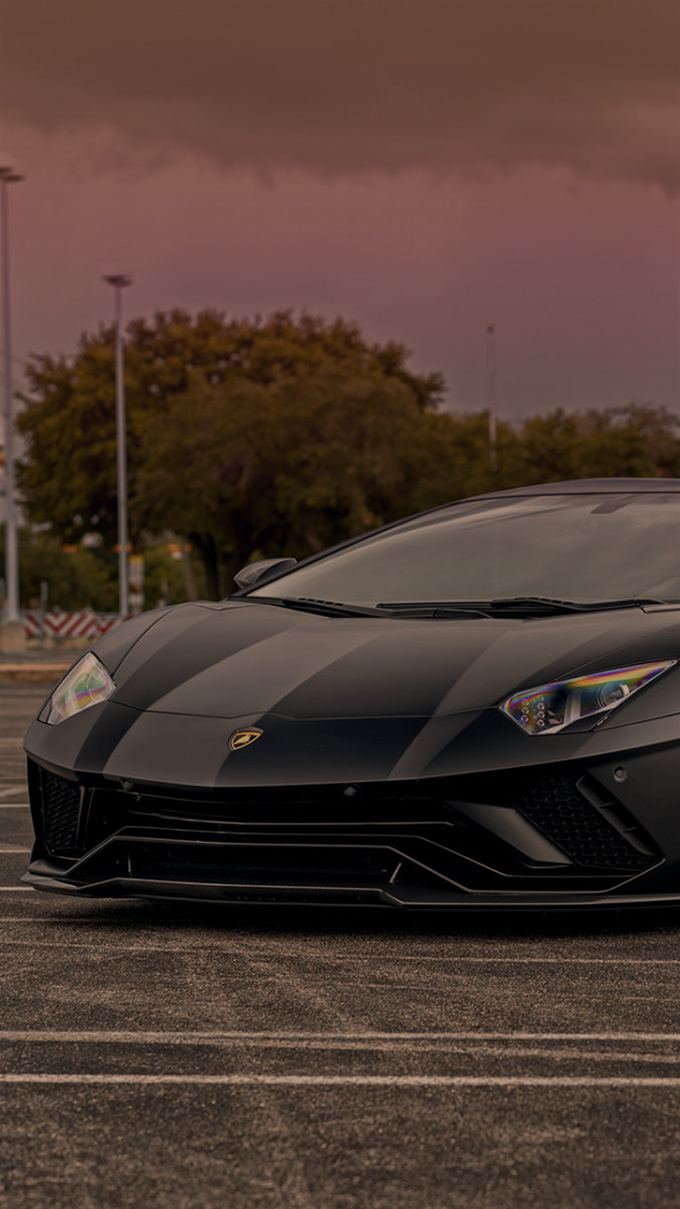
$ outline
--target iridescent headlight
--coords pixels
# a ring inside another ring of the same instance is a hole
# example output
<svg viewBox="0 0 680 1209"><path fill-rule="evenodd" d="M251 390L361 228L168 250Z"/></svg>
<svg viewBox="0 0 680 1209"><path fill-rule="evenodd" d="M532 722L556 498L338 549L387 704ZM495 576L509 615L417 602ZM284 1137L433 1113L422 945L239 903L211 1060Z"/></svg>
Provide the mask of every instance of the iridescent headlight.
<svg viewBox="0 0 680 1209"><path fill-rule="evenodd" d="M48 724L54 725L81 711L106 700L115 690L115 684L102 664L92 653L88 652L66 675L55 690L51 698L49 712L46 720Z"/></svg>
<svg viewBox="0 0 680 1209"><path fill-rule="evenodd" d="M529 735L553 734L581 719L609 711L621 704L638 690L676 664L678 660L667 660L647 664L621 668L527 689L508 698L499 708Z"/></svg>

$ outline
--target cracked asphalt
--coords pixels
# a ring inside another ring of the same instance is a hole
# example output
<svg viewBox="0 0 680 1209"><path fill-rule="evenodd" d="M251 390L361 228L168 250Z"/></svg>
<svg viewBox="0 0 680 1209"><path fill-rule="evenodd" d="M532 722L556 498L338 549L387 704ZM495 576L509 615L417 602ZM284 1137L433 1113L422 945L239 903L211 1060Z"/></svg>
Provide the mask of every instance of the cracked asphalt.
<svg viewBox="0 0 680 1209"><path fill-rule="evenodd" d="M205 907L132 901L69 900L20 886L31 843L21 739L49 686L0 685L0 1206L4 1209L225 1209L652 1209L680 1206L680 916L675 912L605 914L594 916L415 916L367 911Z"/></svg>

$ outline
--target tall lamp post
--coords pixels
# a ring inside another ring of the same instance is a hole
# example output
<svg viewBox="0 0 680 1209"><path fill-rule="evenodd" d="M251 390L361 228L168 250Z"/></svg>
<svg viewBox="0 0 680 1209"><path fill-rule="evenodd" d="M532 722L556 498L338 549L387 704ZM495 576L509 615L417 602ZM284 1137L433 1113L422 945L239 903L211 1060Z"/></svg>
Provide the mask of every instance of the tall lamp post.
<svg viewBox="0 0 680 1209"><path fill-rule="evenodd" d="M497 467L497 411L496 388L497 381L495 335L495 326L494 322L487 322L487 392L489 436L489 457L491 469L495 471Z"/></svg>
<svg viewBox="0 0 680 1209"><path fill-rule="evenodd" d="M119 610L121 618L125 618L129 612L128 565L127 479L124 373L123 368L122 307L122 288L131 285L131 278L122 274L104 276L103 280L114 288L116 325L115 348L116 418L117 450L117 495L119 562Z"/></svg>
<svg viewBox="0 0 680 1209"><path fill-rule="evenodd" d="M0 166L0 195L2 259L2 282L4 345L4 449L6 500L6 581L7 605L4 623L17 626L17 638L20 622L19 609L17 517L15 499L14 427L13 406L9 268L9 231L7 187L11 184L21 181L23 177L8 166ZM21 645L19 640L12 645Z"/></svg>

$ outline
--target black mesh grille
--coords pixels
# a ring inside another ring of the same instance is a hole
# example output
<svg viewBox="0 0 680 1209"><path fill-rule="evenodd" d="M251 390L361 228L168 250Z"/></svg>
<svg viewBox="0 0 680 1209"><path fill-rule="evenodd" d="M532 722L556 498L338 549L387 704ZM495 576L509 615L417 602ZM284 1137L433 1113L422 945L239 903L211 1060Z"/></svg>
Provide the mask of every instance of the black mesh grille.
<svg viewBox="0 0 680 1209"><path fill-rule="evenodd" d="M585 892L604 890L659 864L664 857L636 819L589 769L573 766L444 779L419 784L288 787L190 792L130 786L124 789L103 780L84 789L45 770L35 770L41 781L46 849L56 858L80 858L77 877L98 882L134 875L169 881L208 881L219 886L235 882L259 886L273 878L285 886L350 884L355 887L436 883L446 891ZM497 818L486 824L490 806L515 808L497 812L517 821L520 839L529 842L518 814L569 858L563 866L512 843L515 832L496 830ZM470 808L477 802L488 812L480 818Z"/></svg>
<svg viewBox="0 0 680 1209"><path fill-rule="evenodd" d="M533 825L577 864L584 867L632 872L644 870L656 863L658 858L651 854L638 851L627 839L606 820L597 808L580 792L578 778L571 776L563 775L537 780L525 787L514 803L516 809Z"/></svg>
<svg viewBox="0 0 680 1209"><path fill-rule="evenodd" d="M45 841L50 851L57 853L72 850L77 847L79 814L80 810L80 790L77 784L63 779L43 770L42 777L42 800L45 831Z"/></svg>

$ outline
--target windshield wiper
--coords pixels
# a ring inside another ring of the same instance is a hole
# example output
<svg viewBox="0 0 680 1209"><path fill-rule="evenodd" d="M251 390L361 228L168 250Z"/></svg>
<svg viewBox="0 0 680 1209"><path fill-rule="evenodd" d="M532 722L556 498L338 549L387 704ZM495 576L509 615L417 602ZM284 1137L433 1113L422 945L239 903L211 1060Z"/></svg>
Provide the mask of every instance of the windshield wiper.
<svg viewBox="0 0 680 1209"><path fill-rule="evenodd" d="M255 596L242 598L263 603L329 617L379 617L392 616L414 619L474 618L512 615L525 616L541 616L602 611L663 604L664 602L654 598L636 598L589 602L577 602L536 596L501 598L485 601L391 602L380 603L373 607L354 605L314 598L296 597Z"/></svg>
<svg viewBox="0 0 680 1209"><path fill-rule="evenodd" d="M481 617L489 617L489 604L482 602L441 602L387 602L378 604L375 610L384 613L392 613L397 616L411 618L443 618L456 616Z"/></svg>
<svg viewBox="0 0 680 1209"><path fill-rule="evenodd" d="M498 598L487 601L387 602L377 605L378 609L393 612L401 616L443 618L455 616L499 616L511 614L543 616L638 607L665 603L654 598L636 598L589 602L580 602L535 596L520 597Z"/></svg>
<svg viewBox="0 0 680 1209"><path fill-rule="evenodd" d="M637 607L664 603L658 599L648 598L617 598L610 600L587 602L579 602L534 596L495 599L489 602L489 608L494 611L507 611L530 609L539 612L588 612Z"/></svg>
<svg viewBox="0 0 680 1209"><path fill-rule="evenodd" d="M244 599L252 599L259 603L269 604L330 617L368 617L380 615L377 609L368 607L355 606L338 602L322 600L313 598L295 597L256 596Z"/></svg>

